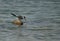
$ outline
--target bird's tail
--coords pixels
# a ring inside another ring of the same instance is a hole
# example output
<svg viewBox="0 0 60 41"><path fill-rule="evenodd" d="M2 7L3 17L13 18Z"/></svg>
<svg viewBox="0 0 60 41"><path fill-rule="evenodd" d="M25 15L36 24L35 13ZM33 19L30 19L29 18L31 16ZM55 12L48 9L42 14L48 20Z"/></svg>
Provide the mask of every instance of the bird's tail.
<svg viewBox="0 0 60 41"><path fill-rule="evenodd" d="M14 16L17 17L14 13L13 13L10 14Z"/></svg>

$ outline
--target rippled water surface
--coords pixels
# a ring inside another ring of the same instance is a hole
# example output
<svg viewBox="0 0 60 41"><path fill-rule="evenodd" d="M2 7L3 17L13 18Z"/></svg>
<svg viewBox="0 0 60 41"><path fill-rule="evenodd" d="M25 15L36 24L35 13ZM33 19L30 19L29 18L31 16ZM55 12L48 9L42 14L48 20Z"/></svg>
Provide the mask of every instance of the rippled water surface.
<svg viewBox="0 0 60 41"><path fill-rule="evenodd" d="M57 0L51 1L53 0L44 0L46 1L42 0L0 0L0 41L60 41L60 4L59 0L55 1ZM15 13L17 15L27 16L26 17L27 20L25 24L24 22L24 25L20 27L17 26L11 23L14 19L15 19L17 18L13 16L12 17L11 12Z"/></svg>

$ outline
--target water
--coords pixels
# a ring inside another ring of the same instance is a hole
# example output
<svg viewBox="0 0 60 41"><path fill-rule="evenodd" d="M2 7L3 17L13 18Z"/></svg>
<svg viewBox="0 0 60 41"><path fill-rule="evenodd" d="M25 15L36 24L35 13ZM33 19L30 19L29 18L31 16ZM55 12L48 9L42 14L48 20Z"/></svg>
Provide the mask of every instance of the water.
<svg viewBox="0 0 60 41"><path fill-rule="evenodd" d="M60 29L60 1L58 0L52 0L54 1L50 0L0 0L0 41L60 41L60 31L59 33ZM17 17L15 17L10 14L11 12L15 13L17 15L27 16L26 17L27 20L25 24L24 22L24 25L19 28L19 27L11 23L10 22L16 18Z"/></svg>

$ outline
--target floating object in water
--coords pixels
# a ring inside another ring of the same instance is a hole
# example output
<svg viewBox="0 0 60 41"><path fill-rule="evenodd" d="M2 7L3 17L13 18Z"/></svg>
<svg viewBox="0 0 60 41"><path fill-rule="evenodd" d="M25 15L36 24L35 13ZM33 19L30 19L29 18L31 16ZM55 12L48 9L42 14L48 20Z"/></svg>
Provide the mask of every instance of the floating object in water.
<svg viewBox="0 0 60 41"><path fill-rule="evenodd" d="M12 21L12 23L19 26L23 25L23 22L20 20L25 19L26 21L26 17L24 16L25 17L21 16L18 16L12 13L10 14L12 15L18 18L18 19Z"/></svg>
<svg viewBox="0 0 60 41"><path fill-rule="evenodd" d="M13 20L12 23L16 25L20 25L19 26L23 25L23 22L21 20L17 19L15 20Z"/></svg>

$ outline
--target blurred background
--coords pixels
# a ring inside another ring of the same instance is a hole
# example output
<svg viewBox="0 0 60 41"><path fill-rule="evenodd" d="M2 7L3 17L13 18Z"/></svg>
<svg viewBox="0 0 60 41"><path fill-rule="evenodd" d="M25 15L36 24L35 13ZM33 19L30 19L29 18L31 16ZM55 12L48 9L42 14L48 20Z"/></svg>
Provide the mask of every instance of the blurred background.
<svg viewBox="0 0 60 41"><path fill-rule="evenodd" d="M60 41L60 0L0 0L0 41ZM24 22L24 25L19 28L19 27L11 23L9 22L11 22L15 19L17 18L11 15L12 12L16 14L17 15L27 16L26 17L27 20L25 24Z"/></svg>

